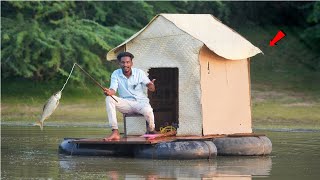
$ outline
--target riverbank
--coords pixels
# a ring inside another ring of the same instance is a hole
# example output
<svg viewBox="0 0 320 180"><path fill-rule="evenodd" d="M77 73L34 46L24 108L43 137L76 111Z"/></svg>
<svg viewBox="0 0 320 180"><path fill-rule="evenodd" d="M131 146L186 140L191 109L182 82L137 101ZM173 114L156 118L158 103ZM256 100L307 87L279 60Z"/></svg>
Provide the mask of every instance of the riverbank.
<svg viewBox="0 0 320 180"><path fill-rule="evenodd" d="M253 127L259 129L284 129L320 129L320 103L319 99L315 96L311 95L307 95L301 92L297 92L282 90L275 91L271 90L266 87L265 90L256 89L252 91L252 111Z"/></svg>
<svg viewBox="0 0 320 180"><path fill-rule="evenodd" d="M296 91L288 90L279 86L276 87L264 84L253 82L252 87L252 109L253 129L320 129L320 99L316 91ZM107 127L107 115L105 109L105 98L100 89L94 86L83 86L69 85L64 91L58 107L48 120L45 121L45 126L77 126L100 127ZM6 82L2 84L1 121L2 125L32 125L38 119L41 114L43 106L47 100L55 91L59 90L58 84L35 84L32 82L19 82L10 83ZM118 112L119 123L122 124L122 115ZM24 87L23 90L19 87Z"/></svg>

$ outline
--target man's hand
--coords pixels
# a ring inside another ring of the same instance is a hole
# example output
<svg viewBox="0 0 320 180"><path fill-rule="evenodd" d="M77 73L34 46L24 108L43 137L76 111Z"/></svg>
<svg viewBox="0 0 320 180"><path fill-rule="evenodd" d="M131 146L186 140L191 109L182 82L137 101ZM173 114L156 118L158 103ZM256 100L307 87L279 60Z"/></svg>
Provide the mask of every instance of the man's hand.
<svg viewBox="0 0 320 180"><path fill-rule="evenodd" d="M104 88L103 90L105 95L107 96L111 96L115 94L115 91L112 89Z"/></svg>
<svg viewBox="0 0 320 180"><path fill-rule="evenodd" d="M148 82L147 87L149 91L154 92L156 90L155 87L154 83L156 79L154 79L149 83Z"/></svg>

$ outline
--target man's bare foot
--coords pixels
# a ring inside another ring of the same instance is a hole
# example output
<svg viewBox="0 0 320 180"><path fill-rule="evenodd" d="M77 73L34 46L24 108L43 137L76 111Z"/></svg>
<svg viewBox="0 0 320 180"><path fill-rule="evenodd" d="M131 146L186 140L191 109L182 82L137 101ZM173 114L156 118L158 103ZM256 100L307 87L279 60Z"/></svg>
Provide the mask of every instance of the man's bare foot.
<svg viewBox="0 0 320 180"><path fill-rule="evenodd" d="M118 129L113 129L111 135L107 137L106 136L103 140L105 141L118 140L120 139L120 135Z"/></svg>

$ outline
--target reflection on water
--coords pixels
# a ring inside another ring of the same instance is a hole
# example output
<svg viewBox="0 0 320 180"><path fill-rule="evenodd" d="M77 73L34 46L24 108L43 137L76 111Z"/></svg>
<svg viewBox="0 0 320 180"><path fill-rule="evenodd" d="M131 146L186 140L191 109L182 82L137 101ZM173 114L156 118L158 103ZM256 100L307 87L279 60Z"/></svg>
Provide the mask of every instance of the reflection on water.
<svg viewBox="0 0 320 180"><path fill-rule="evenodd" d="M107 176L111 177L126 178L140 177L173 178L177 177L184 178L201 178L222 177L226 176L231 177L251 177L251 175L261 176L261 175L265 176L269 175L272 164L270 157L226 157L210 160L154 160L114 158L90 157L82 157L71 156L67 157L61 157L60 162L60 167L63 173L84 172L105 172Z"/></svg>
<svg viewBox="0 0 320 180"><path fill-rule="evenodd" d="M259 157L238 157L240 156L219 157L209 160L153 160L128 158L94 157L68 156L58 154L58 146L64 137L103 137L106 133L104 128L64 127L48 127L42 132L36 127L6 126L2 126L1 167L1 175L3 179L38 179L40 178L49 179L157 179L161 178L186 179L194 178L199 179L250 179L258 177L267 177L271 179L282 179L288 177L292 177L289 179L313 178L317 178L320 174L318 170L320 163L319 158L320 132L261 132L268 135L273 143L273 151L271 156Z"/></svg>

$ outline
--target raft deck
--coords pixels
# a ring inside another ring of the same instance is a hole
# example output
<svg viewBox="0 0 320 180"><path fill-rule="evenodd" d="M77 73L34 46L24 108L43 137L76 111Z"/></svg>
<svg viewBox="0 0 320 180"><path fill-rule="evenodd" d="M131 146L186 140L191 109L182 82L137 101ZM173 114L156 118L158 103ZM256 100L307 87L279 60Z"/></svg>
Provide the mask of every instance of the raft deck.
<svg viewBox="0 0 320 180"><path fill-rule="evenodd" d="M104 138L76 138L78 139L70 138L65 138L68 139L74 139L70 141L70 143L83 144L138 144L156 144L166 142L178 141L182 140L186 141L191 140L205 140L218 138L231 137L254 137L265 136L264 134L250 133L241 133L225 135L216 134L218 135L197 136L176 136L174 132L170 134L163 134L163 136L161 136L151 139L153 138L148 138L140 136L131 136L123 137L119 140L114 140L106 141L102 139Z"/></svg>

